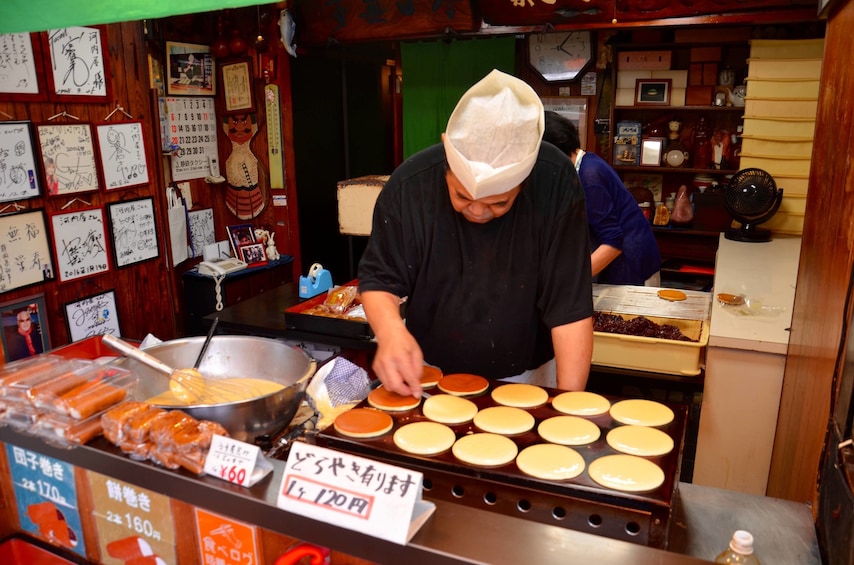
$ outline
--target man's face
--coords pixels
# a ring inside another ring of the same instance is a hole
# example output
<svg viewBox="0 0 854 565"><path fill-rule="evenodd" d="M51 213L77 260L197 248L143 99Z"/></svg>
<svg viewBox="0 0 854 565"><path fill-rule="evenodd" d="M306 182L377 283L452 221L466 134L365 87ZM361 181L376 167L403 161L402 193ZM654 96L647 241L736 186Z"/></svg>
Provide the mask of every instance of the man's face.
<svg viewBox="0 0 854 565"><path fill-rule="evenodd" d="M448 186L450 198L453 208L470 222L483 224L506 214L511 208L521 189L520 184L509 191L501 194L475 199L471 195L449 168L446 172L446 181Z"/></svg>
<svg viewBox="0 0 854 565"><path fill-rule="evenodd" d="M18 327L25 332L30 330L31 326L31 318L29 314L25 312L17 314L17 319Z"/></svg>

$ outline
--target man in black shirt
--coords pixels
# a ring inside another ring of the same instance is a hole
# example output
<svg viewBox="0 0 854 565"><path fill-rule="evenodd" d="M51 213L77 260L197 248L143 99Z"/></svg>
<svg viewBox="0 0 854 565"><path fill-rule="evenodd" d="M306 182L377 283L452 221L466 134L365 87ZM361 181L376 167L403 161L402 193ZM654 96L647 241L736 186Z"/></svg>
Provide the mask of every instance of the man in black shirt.
<svg viewBox="0 0 854 565"><path fill-rule="evenodd" d="M394 171L376 202L371 238L360 263L358 275L364 310L379 343L373 367L386 388L404 395L421 396L420 378L424 362L437 366L445 373L466 372L494 379L518 376L555 358L558 388L583 391L588 377L593 342L590 256L584 195L572 162L553 145L541 143L544 121L541 100L527 83L495 70L471 88L460 100L450 119L442 143L415 154ZM405 322L399 314L399 298L408 297Z"/></svg>

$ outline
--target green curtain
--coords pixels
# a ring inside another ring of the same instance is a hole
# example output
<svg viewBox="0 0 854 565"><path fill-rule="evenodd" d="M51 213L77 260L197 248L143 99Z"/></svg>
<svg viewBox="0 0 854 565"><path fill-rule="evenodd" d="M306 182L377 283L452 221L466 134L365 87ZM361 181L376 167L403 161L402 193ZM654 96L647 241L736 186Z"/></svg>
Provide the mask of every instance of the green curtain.
<svg viewBox="0 0 854 565"><path fill-rule="evenodd" d="M448 120L459 99L467 89L495 68L513 75L515 66L515 36L479 39L425 42L407 42L401 44L401 56L403 91L403 152L405 158L426 147L439 142Z"/></svg>
<svg viewBox="0 0 854 565"><path fill-rule="evenodd" d="M158 18L177 15L214 11L224 8L233 8L257 5L258 0L183 0L179 2L172 0L87 0L83 1L55 0L0 0L0 33L34 32L67 27L96 25Z"/></svg>

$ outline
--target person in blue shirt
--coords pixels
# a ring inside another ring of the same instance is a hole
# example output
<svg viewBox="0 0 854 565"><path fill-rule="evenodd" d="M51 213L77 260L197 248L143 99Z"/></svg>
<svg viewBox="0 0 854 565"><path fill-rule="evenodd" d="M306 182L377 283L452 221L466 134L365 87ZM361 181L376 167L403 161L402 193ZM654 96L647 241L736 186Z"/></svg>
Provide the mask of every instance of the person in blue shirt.
<svg viewBox="0 0 854 565"><path fill-rule="evenodd" d="M591 264L594 283L659 286L661 259L659 249L649 221L643 214L636 200L627 189L614 169L598 155L581 150L578 130L570 120L555 112L546 111L543 140L555 145L570 158L576 168L585 194L591 249Z"/></svg>

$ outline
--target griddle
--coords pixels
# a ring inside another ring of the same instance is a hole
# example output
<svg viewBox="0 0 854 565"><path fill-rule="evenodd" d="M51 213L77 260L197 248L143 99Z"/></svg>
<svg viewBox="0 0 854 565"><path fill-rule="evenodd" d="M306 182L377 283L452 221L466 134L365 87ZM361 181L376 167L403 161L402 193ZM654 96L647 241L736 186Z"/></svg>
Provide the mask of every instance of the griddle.
<svg viewBox="0 0 854 565"><path fill-rule="evenodd" d="M516 517L658 548L666 549L672 507L678 486L688 409L688 405L662 402L674 411L674 421L658 428L674 439L674 448L669 454L645 458L661 466L665 476L663 484L654 490L641 493L622 492L598 485L586 474L590 463L599 457L619 453L605 442L608 431L621 425L606 414L587 417L601 429L601 437L590 445L573 447L585 460L585 471L574 479L566 481L541 480L522 473L514 462L494 468L477 467L457 460L449 450L434 456L420 456L407 453L394 446L393 435L398 428L409 423L427 420L420 407L402 412L388 412L394 420L393 430L377 438L357 439L338 434L332 425L308 439L319 445L422 472L425 498L435 498ZM548 388L549 400L545 405L527 410L536 418L533 431L511 437L520 450L537 443L545 443L536 432L538 424L549 417L564 415L551 406L551 399L564 391ZM483 394L469 398L481 409L499 405L491 399L491 390L506 383L496 382ZM450 426L458 437L481 431L470 423ZM627 398L604 395L613 404ZM371 407L364 400L356 408ZM433 394L445 394L434 388L427 391Z"/></svg>

